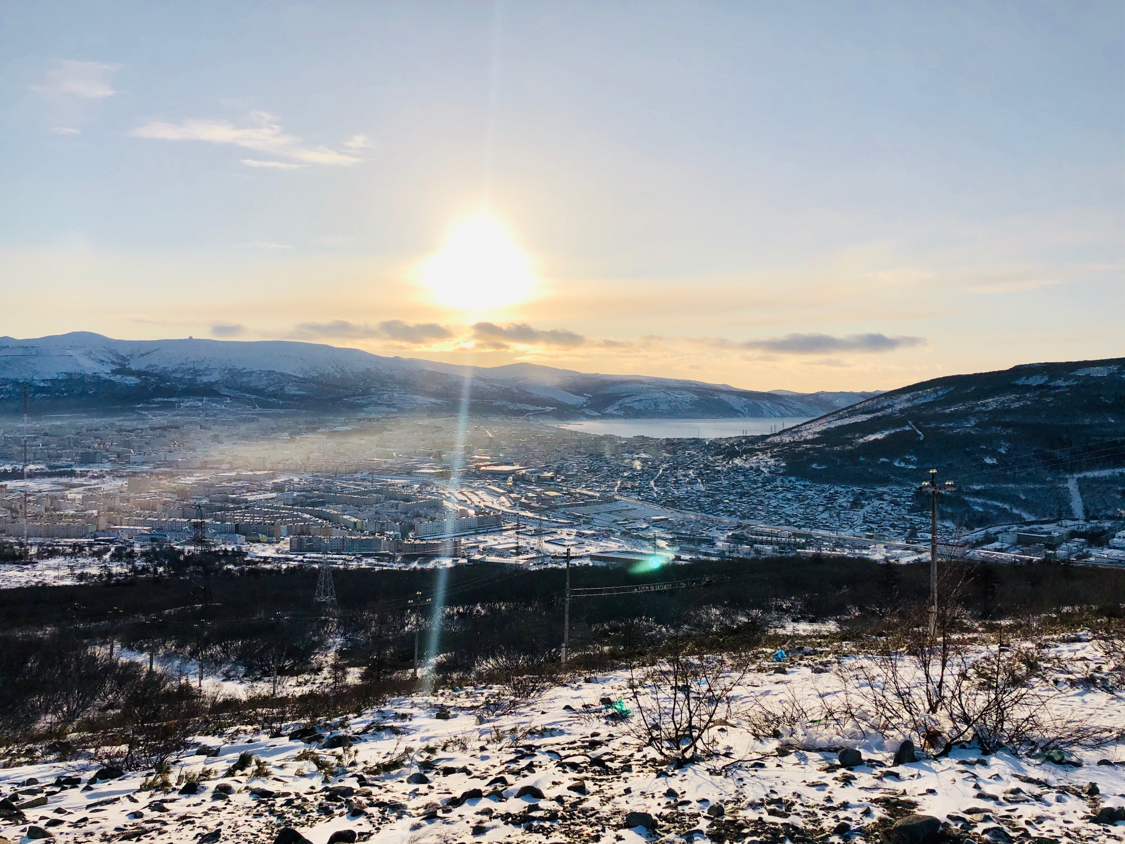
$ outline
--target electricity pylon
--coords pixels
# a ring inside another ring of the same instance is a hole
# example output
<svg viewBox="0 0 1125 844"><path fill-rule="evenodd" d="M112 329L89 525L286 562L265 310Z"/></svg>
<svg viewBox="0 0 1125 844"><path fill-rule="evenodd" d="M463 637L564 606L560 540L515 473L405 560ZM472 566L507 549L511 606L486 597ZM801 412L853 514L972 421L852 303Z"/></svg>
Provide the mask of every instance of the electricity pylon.
<svg viewBox="0 0 1125 844"><path fill-rule="evenodd" d="M316 603L325 605L325 607L336 607L337 601L331 569L331 566L327 562L320 564L319 576L314 601Z"/></svg>

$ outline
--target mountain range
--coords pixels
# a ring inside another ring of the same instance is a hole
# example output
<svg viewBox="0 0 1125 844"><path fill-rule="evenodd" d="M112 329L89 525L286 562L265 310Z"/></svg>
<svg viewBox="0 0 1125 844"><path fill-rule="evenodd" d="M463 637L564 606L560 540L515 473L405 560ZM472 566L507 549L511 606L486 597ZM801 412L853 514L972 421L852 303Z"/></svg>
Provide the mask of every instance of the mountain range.
<svg viewBox="0 0 1125 844"><path fill-rule="evenodd" d="M831 392L804 394L787 391L759 392L695 381L641 376L590 374L526 363L474 369L426 360L379 356L355 349L292 341L238 341L189 338L147 341L116 340L86 331L32 339L0 338L0 399L8 413L18 412L19 397L26 387L37 405L66 409L121 409L186 400L220 400L254 407L329 412L456 412L469 376L471 409L474 414L552 418L692 418L817 417L870 397L875 393Z"/></svg>

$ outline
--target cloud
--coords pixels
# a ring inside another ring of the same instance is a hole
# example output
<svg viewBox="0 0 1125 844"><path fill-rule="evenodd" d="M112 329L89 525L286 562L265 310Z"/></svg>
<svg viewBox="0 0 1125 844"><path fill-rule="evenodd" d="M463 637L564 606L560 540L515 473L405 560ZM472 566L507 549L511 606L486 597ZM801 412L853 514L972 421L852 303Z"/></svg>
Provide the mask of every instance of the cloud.
<svg viewBox="0 0 1125 844"><path fill-rule="evenodd" d="M51 132L62 135L71 135L80 134L80 130L73 127L67 127L55 127L51 129Z"/></svg>
<svg viewBox="0 0 1125 844"><path fill-rule="evenodd" d="M32 86L35 91L46 98L73 97L98 100L107 98L117 93L111 85L111 78L122 65L118 64L64 60L55 68L47 72L45 84Z"/></svg>
<svg viewBox="0 0 1125 844"><path fill-rule="evenodd" d="M218 323L211 326L210 331L213 336L222 338L233 337L241 335L246 331L245 327L240 324Z"/></svg>
<svg viewBox="0 0 1125 844"><path fill-rule="evenodd" d="M503 326L488 322L478 322L472 326L472 339L476 345L487 349L502 350L512 345L533 346L549 346L571 348L583 345L587 338L574 332L564 329L539 330L525 323L516 323Z"/></svg>
<svg viewBox="0 0 1125 844"><path fill-rule="evenodd" d="M343 146L351 150L368 149L373 148L374 144L364 135L360 134L356 134L344 142Z"/></svg>
<svg viewBox="0 0 1125 844"><path fill-rule="evenodd" d="M1002 280L975 285L971 285L967 288L970 292L978 294L994 294L1030 291L1062 283L1060 279L1037 278L1039 279L1007 280Z"/></svg>
<svg viewBox="0 0 1125 844"><path fill-rule="evenodd" d="M296 328L296 334L306 337L341 338L368 338L389 340L412 345L427 345L452 338L455 334L449 328L435 323L422 323L412 324L399 320L387 320L372 326L366 324L360 325L344 320L336 320L325 323L301 323Z"/></svg>
<svg viewBox="0 0 1125 844"><path fill-rule="evenodd" d="M223 120L188 119L179 123L151 122L131 131L132 136L141 138L174 141L192 140L218 144L228 144L272 155L303 165L350 166L360 162L360 158L333 150L325 146L311 147L304 145L299 136L285 134L276 117L264 111L255 111L248 114L239 126ZM242 159L248 166L257 167L278 165L251 159Z"/></svg>
<svg viewBox="0 0 1125 844"><path fill-rule="evenodd" d="M242 164L255 168L266 168L287 170L302 169L308 166L307 164L299 164L290 162L272 161L265 161L254 159L241 159Z"/></svg>
<svg viewBox="0 0 1125 844"><path fill-rule="evenodd" d="M245 244L245 245L250 248L277 250L292 249L291 245L275 243L276 242L257 242Z"/></svg>
<svg viewBox="0 0 1125 844"><path fill-rule="evenodd" d="M925 344L925 339L916 337L889 337L880 333L859 334L837 337L821 334L809 334L791 333L783 337L763 340L747 341L740 344L741 348L788 354L821 354L845 352L868 353L892 351L899 348Z"/></svg>

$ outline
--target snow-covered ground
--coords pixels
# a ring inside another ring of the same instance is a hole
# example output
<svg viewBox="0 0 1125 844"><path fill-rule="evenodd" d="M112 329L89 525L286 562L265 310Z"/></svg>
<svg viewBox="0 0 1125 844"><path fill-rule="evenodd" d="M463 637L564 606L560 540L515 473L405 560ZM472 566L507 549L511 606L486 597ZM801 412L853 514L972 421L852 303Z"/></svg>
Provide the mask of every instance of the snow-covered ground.
<svg viewBox="0 0 1125 844"><path fill-rule="evenodd" d="M507 713L493 717L483 706L499 692L493 687L475 687L392 701L347 721L316 724L322 737L347 736L352 747L336 749L244 728L197 739L216 756L188 755L173 760L170 791L141 790L150 770L94 782L95 760L27 765L0 770L0 793L27 806L25 823L0 822L0 835L17 841L32 823L67 841L194 841L271 842L283 827L292 826L314 844L326 844L334 831L355 830L361 840L392 843L540 841L685 842L877 840L890 819L914 812L932 815L979 841L1125 841L1125 824L1096 824L1092 818L1101 808L1125 806L1125 746L1118 744L1075 754L1079 767L1020 757L1003 750L989 756L967 747L942 758L890 766L898 740L835 734L828 724L810 722L782 740L756 740L746 727L755 706L783 698L812 702L839 682L827 654L813 654L788 661L784 674L765 661L735 688L729 713L712 734L720 755L678 769L662 762L636 739L636 715L626 721L610 719L605 701L630 700L627 672L571 679ZM1113 724L1125 721L1121 698L1080 681L1099 657L1089 644L1053 644L1045 655L1058 659L1063 708ZM837 765L837 749L860 749L865 763L848 770ZM251 753L265 768L226 775L241 753ZM649 814L655 827L625 825L629 812ZM180 791L188 777L203 780L196 794ZM58 777L77 777L69 787Z"/></svg>

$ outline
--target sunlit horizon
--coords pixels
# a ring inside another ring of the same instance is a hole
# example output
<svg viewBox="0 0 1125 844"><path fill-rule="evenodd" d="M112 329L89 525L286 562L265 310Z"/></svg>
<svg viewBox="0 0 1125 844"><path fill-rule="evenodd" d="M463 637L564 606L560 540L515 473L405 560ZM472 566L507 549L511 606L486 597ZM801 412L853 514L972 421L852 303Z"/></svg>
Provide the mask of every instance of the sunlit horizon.
<svg viewBox="0 0 1125 844"><path fill-rule="evenodd" d="M9 6L0 29L0 292L0 335L29 338L86 330L121 339L301 340L362 349L376 354L491 366L526 361L582 371L682 378L763 390L885 390L950 374L1003 369L1031 361L1108 359L1124 353L1118 316L1125 304L1123 21L1118 3L1014 8L998 3L849 12L836 4L789 5L564 3L366 4L335 9L290 5L233 12L219 7L131 7L127 15L65 1Z"/></svg>

